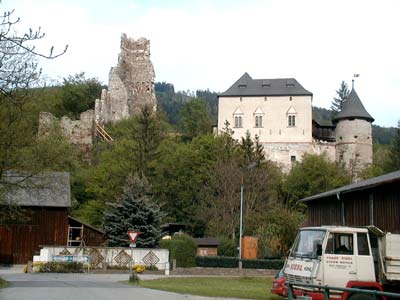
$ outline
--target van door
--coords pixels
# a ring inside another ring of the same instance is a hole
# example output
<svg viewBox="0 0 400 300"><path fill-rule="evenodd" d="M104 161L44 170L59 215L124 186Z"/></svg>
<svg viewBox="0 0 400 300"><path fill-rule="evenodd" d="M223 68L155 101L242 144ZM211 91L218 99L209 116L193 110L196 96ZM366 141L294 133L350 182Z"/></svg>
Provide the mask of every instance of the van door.
<svg viewBox="0 0 400 300"><path fill-rule="evenodd" d="M372 255L367 233L362 233L358 232L357 235L357 250L356 248L357 253L356 257L357 261L357 281L375 281L375 276L373 256Z"/></svg>
<svg viewBox="0 0 400 300"><path fill-rule="evenodd" d="M324 285L340 287L345 287L348 281L357 280L357 262L355 256L355 249L354 245L355 237L355 233L335 232L330 232L328 238L324 254L323 253L324 275Z"/></svg>

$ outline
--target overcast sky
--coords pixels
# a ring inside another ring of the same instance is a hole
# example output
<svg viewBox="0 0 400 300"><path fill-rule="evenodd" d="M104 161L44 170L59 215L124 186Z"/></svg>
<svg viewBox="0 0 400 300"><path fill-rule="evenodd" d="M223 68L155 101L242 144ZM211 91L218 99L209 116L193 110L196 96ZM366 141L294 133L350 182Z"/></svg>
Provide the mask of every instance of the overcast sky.
<svg viewBox="0 0 400 300"><path fill-rule="evenodd" d="M3 0L0 5L7 9L14 8L16 16L21 18L20 32L25 27L41 27L46 34L46 38L36 46L43 50L52 45L61 50L66 43L70 47L63 57L42 64L43 70L50 78L59 79L84 71L88 77L96 77L107 85L110 67L116 65L122 32L133 38L145 37L151 40L151 57L156 73L156 81L164 81L174 84L176 90L208 89L221 93L231 86L244 72L248 72L254 79L294 77L307 89L314 94L313 105L328 108L342 79L350 85L354 73L360 74L355 83L356 90L368 112L376 119L375 124L383 126L396 126L400 116L400 1L336 0L332 1L316 0L226 1L137 0Z"/></svg>

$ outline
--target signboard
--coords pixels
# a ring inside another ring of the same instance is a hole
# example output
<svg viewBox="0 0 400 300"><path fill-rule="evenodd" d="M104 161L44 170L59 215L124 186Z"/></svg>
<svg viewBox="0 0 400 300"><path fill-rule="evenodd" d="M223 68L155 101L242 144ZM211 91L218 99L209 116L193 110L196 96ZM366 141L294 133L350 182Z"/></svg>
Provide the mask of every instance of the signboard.
<svg viewBox="0 0 400 300"><path fill-rule="evenodd" d="M54 255L52 258L53 261L58 262L74 262L89 263L89 256L83 255Z"/></svg>
<svg viewBox="0 0 400 300"><path fill-rule="evenodd" d="M137 240L140 233L141 232L135 231L128 231L128 236L132 244L135 244Z"/></svg>

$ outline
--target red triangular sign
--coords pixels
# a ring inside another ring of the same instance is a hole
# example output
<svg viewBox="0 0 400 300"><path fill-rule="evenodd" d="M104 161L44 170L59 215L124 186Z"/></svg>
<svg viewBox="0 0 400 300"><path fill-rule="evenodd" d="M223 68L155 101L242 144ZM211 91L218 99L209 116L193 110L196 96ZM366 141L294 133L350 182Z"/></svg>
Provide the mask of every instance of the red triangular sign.
<svg viewBox="0 0 400 300"><path fill-rule="evenodd" d="M137 240L140 233L141 232L133 231L128 231L128 236L131 242L132 243L136 243Z"/></svg>

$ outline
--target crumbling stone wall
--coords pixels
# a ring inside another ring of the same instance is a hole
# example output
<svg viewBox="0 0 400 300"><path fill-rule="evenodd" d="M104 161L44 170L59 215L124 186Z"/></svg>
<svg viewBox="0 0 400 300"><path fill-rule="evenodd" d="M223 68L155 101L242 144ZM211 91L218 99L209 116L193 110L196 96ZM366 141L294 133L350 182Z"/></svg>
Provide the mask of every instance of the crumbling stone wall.
<svg viewBox="0 0 400 300"><path fill-rule="evenodd" d="M58 119L52 114L48 112L40 112L39 117L39 125L38 132L39 136L44 136L48 134L54 127L59 127L64 135L70 143L75 145L79 147L84 153L88 153L91 149L93 145L94 135L94 110L88 110L80 114L80 120L72 120L65 116Z"/></svg>
<svg viewBox="0 0 400 300"><path fill-rule="evenodd" d="M150 41L144 38L136 40L129 38L124 33L121 38L121 51L118 58L118 64L110 70L108 90L102 90L101 99L97 99L95 105L95 112L96 120L101 124L117 121L139 113L141 109L144 105L150 105L155 111L156 107L156 100L154 86L155 75L153 66L150 57Z"/></svg>

